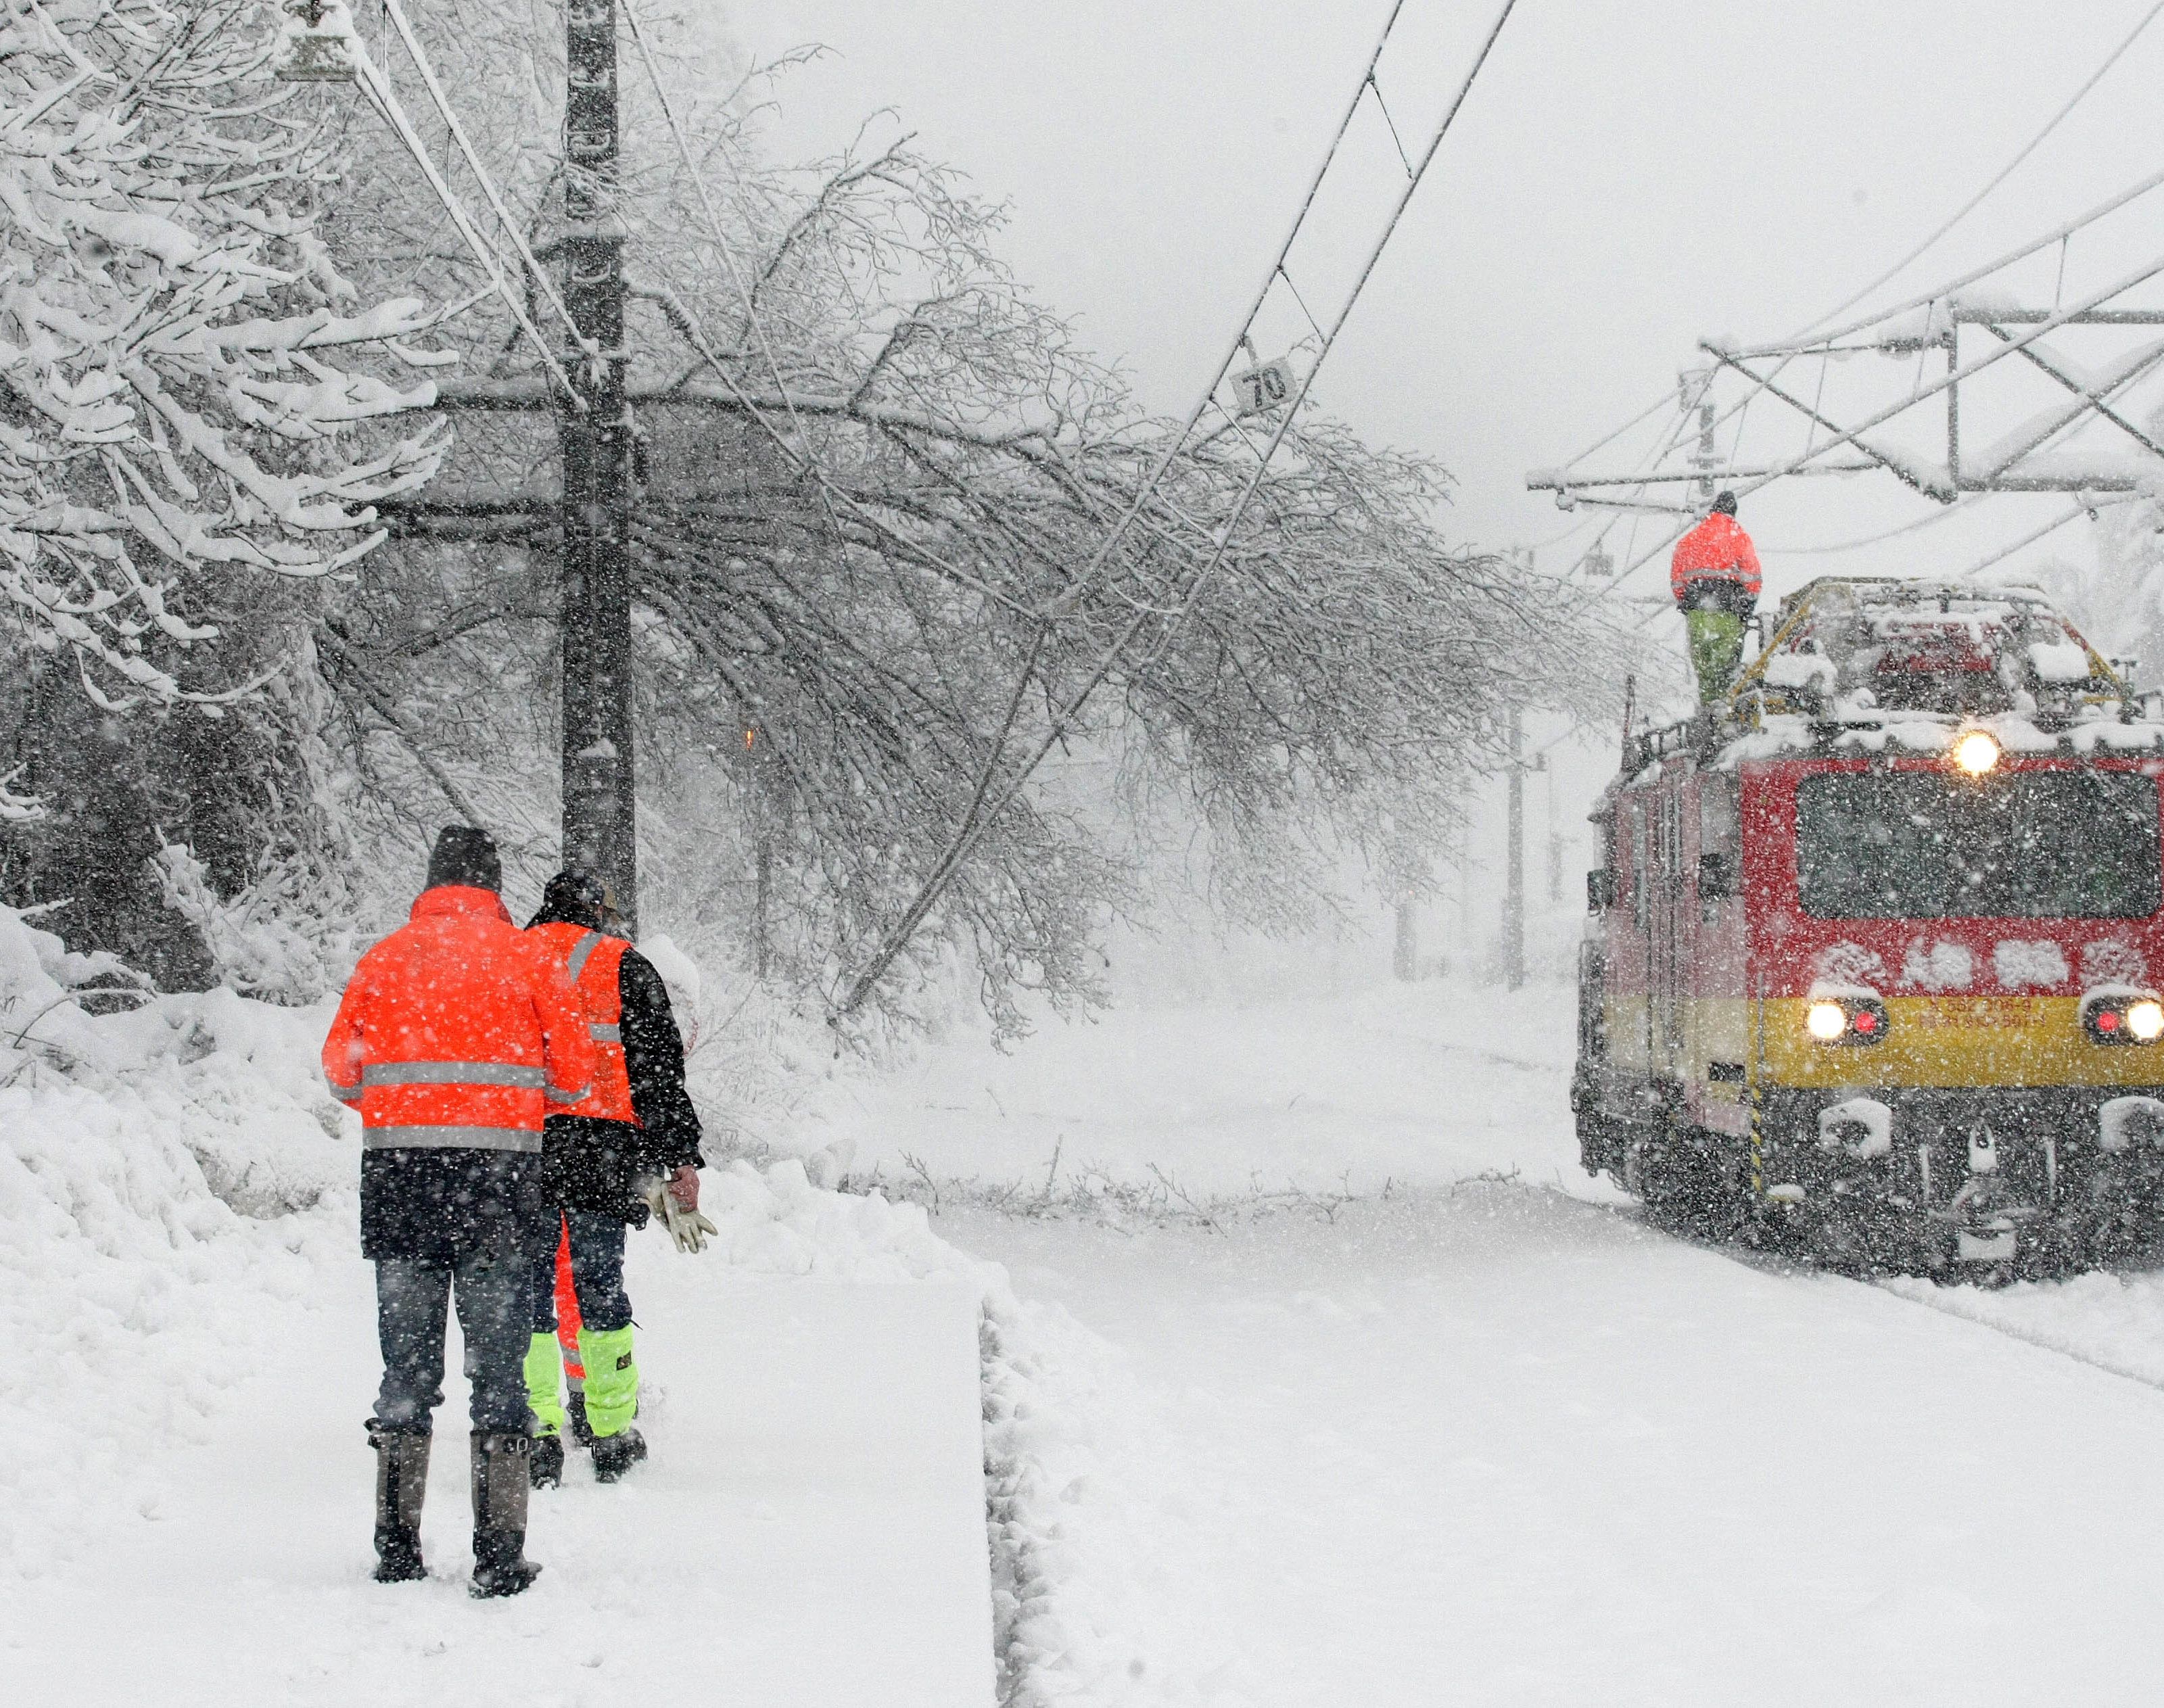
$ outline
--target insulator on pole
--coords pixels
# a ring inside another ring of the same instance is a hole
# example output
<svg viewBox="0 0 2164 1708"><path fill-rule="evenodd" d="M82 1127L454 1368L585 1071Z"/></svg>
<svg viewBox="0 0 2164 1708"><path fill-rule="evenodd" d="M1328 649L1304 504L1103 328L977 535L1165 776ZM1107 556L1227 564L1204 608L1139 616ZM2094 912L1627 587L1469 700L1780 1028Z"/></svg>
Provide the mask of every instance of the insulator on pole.
<svg viewBox="0 0 2164 1708"><path fill-rule="evenodd" d="M355 81L357 76L355 29L350 13L341 0L285 0L286 18L272 50L271 66L274 76L281 81L300 82Z"/></svg>

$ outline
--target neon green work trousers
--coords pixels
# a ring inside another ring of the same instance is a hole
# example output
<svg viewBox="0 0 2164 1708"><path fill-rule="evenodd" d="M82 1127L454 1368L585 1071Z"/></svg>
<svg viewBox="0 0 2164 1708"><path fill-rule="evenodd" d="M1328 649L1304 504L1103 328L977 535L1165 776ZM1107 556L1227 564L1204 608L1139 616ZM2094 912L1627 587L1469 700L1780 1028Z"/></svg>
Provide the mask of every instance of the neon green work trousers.
<svg viewBox="0 0 2164 1708"><path fill-rule="evenodd" d="M1741 662L1745 630L1745 618L1731 612L1708 607L1684 611L1689 654L1697 676L1701 704L1711 704L1723 698L1732 686Z"/></svg>

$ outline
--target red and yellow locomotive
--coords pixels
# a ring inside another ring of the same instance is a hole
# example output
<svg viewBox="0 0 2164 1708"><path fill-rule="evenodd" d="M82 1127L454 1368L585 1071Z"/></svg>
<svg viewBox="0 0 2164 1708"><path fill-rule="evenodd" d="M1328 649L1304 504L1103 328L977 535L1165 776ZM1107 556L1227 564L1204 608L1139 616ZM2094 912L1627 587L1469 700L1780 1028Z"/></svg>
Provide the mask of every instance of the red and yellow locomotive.
<svg viewBox="0 0 2164 1708"><path fill-rule="evenodd" d="M1593 916L1582 956L1579 1059L1572 1091L1584 1163L1653 1205L1719 1229L1777 1229L1840 1264L1925 1270L1959 1264L2057 1269L2093 1263L2149 1238L2164 1209L2164 887L2159 844L2164 725L2039 594L1896 581L1824 579L1784 601L1766 645L1718 710L1626 744L1624 770L1598 806L1607 856L1588 885Z"/></svg>

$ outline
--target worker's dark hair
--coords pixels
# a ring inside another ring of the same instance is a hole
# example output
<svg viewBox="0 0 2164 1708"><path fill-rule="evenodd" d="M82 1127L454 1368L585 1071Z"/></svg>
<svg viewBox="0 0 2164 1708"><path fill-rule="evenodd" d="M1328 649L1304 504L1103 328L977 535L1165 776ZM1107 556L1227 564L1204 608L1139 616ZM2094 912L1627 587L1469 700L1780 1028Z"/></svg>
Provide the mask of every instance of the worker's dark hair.
<svg viewBox="0 0 2164 1708"><path fill-rule="evenodd" d="M549 923L570 923L596 930L601 929L607 896L606 886L599 877L577 870L564 870L547 881L541 905L528 926Z"/></svg>
<svg viewBox="0 0 2164 1708"><path fill-rule="evenodd" d="M1722 491L1715 499L1713 507L1715 512L1732 517L1736 514L1736 501L1735 494L1729 491Z"/></svg>
<svg viewBox="0 0 2164 1708"><path fill-rule="evenodd" d="M451 825L440 831L428 865L427 886L461 886L499 891L502 880L502 869L497 847L490 833L475 826Z"/></svg>

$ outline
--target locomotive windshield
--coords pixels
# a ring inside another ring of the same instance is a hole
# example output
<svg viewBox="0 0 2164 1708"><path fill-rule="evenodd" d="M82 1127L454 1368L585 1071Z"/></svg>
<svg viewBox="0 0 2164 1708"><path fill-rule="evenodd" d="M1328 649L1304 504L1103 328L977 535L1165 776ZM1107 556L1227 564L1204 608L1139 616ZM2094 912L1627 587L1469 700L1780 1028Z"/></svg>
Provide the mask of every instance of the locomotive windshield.
<svg viewBox="0 0 2164 1708"><path fill-rule="evenodd" d="M2164 896L2160 870L2158 788L2151 776L2119 771L2016 770L1982 780L1957 779L1936 771L1830 772L1805 776L1798 787L1797 861L1801 907L1819 918L2140 917L2155 913Z"/></svg>

